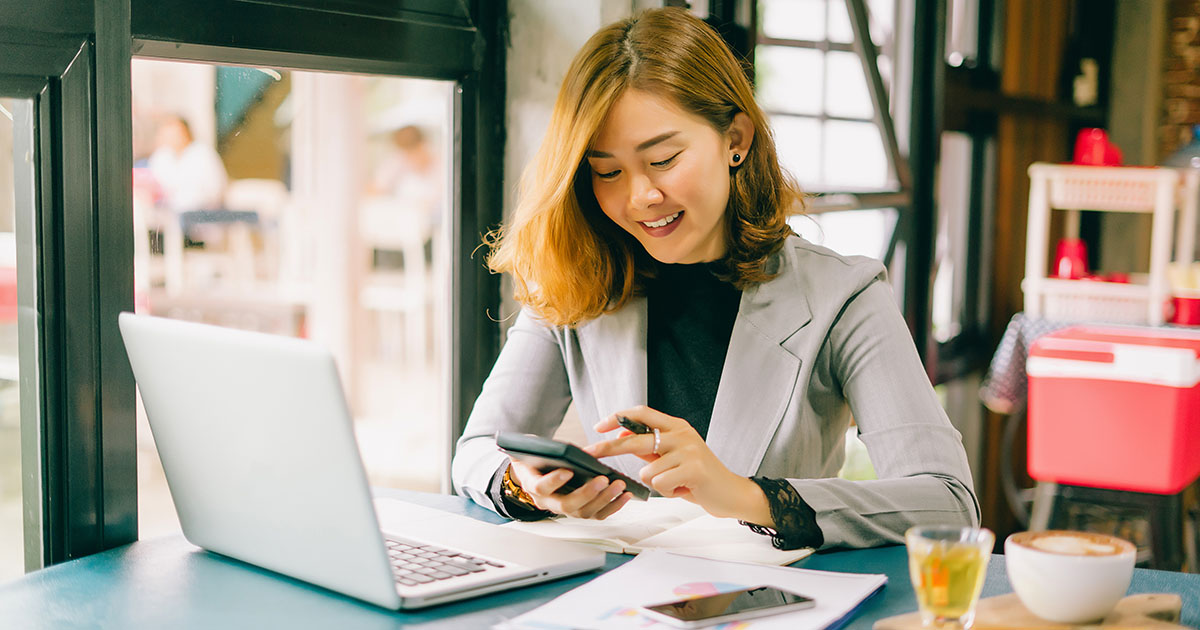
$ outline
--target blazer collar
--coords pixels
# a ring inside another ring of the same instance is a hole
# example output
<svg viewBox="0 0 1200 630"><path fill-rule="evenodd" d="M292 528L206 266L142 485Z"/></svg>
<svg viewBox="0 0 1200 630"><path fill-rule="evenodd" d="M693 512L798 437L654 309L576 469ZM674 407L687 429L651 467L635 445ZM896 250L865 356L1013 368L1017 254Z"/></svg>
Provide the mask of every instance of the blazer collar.
<svg viewBox="0 0 1200 630"><path fill-rule="evenodd" d="M803 361L782 345L812 320L809 298L797 272L794 251L789 242L772 260L773 271L778 274L773 279L744 291L730 341L717 393L707 439L711 449L729 469L739 475L750 476L756 473L768 446L782 419L797 383Z"/></svg>
<svg viewBox="0 0 1200 630"><path fill-rule="evenodd" d="M767 338L779 344L783 343L797 331L811 321L811 308L809 302L809 291L802 281L794 249L789 241L771 260L767 270L778 275L768 281L750 288L743 292L738 314L738 320L748 320Z"/></svg>

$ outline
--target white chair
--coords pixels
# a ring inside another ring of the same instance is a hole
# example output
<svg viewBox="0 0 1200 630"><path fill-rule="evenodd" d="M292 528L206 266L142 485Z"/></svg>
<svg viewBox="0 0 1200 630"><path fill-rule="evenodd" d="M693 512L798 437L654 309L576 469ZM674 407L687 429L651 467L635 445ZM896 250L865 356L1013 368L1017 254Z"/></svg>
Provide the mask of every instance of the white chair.
<svg viewBox="0 0 1200 630"><path fill-rule="evenodd" d="M1164 322L1164 303L1171 293L1166 270L1171 260L1173 233L1175 237L1175 260L1187 264L1194 259L1194 235L1200 179L1197 173L1165 168L1107 167L1034 163L1029 168L1030 182L1026 248L1026 274L1022 284L1025 312L1031 316L1063 321L1084 321L1160 325ZM1051 214L1054 209L1066 211L1065 236L1079 238L1080 210L1149 214L1153 216L1148 279L1143 283L1090 282L1047 277ZM1176 235L1176 213L1181 227Z"/></svg>
<svg viewBox="0 0 1200 630"><path fill-rule="evenodd" d="M263 251L260 266L264 278L275 280L284 275L287 267L285 253L289 245L288 236L288 211L291 201L291 196L286 186L280 180L261 178L245 178L230 181L225 192L225 208L231 210L256 212L259 218L259 230L263 244Z"/></svg>
<svg viewBox="0 0 1200 630"><path fill-rule="evenodd" d="M366 254L368 270L361 287L360 306L374 315L379 327L379 348L382 354L400 354L411 369L423 369L429 357L426 311L432 303L425 252L426 243L430 241L431 231L428 213L423 209L393 197L372 197L363 200L359 207L359 229L360 241ZM397 271L375 269L369 258L376 250L399 251L403 257L403 268ZM400 337L403 341L403 352L396 351Z"/></svg>
<svg viewBox="0 0 1200 630"><path fill-rule="evenodd" d="M274 280L279 272L280 246L279 232L291 194L279 180L250 178L230 181L226 189L223 208L160 217L163 236L164 284L167 295L177 298L189 289L215 289L221 292L251 293L261 278ZM206 244L203 250L185 248L185 239L197 235ZM255 240L256 235L261 238L263 254L259 255Z"/></svg>

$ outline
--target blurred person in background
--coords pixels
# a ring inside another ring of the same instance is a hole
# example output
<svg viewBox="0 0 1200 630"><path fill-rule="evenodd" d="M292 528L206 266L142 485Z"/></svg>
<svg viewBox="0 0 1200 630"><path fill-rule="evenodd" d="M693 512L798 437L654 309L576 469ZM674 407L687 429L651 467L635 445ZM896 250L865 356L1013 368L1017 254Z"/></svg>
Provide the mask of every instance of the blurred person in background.
<svg viewBox="0 0 1200 630"><path fill-rule="evenodd" d="M155 150L148 160L148 167L158 189L159 205L177 213L195 210L221 209L227 178L225 166L214 148L204 143L196 141L186 120L177 115L169 115L160 120L156 134Z"/></svg>
<svg viewBox="0 0 1200 630"><path fill-rule="evenodd" d="M407 124L393 131L390 136L392 150L386 155L375 170L367 188L370 195L394 197L407 207L417 211L426 219L430 235L440 225L443 203L444 173L428 135L417 124Z"/></svg>

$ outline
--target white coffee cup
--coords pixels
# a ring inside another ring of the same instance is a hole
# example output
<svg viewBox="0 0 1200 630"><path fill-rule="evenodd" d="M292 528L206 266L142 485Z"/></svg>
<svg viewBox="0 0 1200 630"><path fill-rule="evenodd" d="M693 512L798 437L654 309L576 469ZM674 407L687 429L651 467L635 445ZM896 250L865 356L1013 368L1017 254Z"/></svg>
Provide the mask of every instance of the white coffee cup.
<svg viewBox="0 0 1200 630"><path fill-rule="evenodd" d="M1020 600L1030 612L1048 621L1063 623L1079 623L1099 620L1108 614L1127 592L1136 560L1136 546L1125 540L1104 534L1075 531L1044 531L1040 532L1019 532L1008 537L1005 542L1005 562L1009 581Z"/></svg>

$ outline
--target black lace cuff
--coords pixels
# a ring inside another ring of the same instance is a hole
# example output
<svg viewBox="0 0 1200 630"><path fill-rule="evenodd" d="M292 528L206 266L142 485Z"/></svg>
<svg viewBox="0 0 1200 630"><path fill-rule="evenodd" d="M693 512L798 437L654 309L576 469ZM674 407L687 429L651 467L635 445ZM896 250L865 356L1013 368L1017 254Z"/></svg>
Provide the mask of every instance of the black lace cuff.
<svg viewBox="0 0 1200 630"><path fill-rule="evenodd" d="M508 497L503 490L503 475L509 464L507 460L497 470L490 482L488 488L488 495L501 515L511 519L526 521L532 521L541 520L554 515L552 512L529 507Z"/></svg>
<svg viewBox="0 0 1200 630"><path fill-rule="evenodd" d="M764 493L768 502L770 513L775 524L774 528L741 521L745 525L758 534L770 536L773 548L784 550L790 550L808 547L819 548L824 544L823 534L816 522L816 513L803 499L793 485L783 479L773 479L762 477L752 477L751 480L758 484Z"/></svg>

